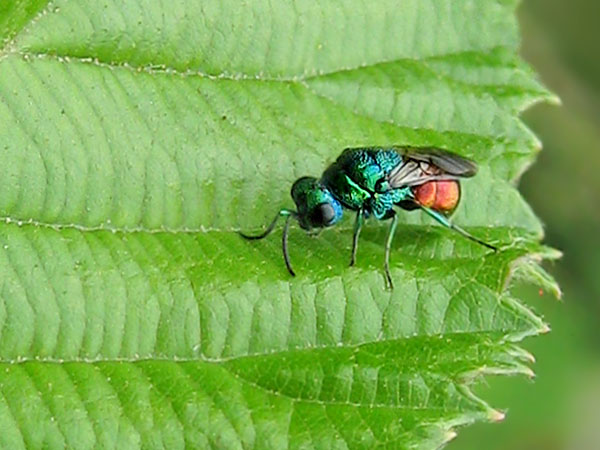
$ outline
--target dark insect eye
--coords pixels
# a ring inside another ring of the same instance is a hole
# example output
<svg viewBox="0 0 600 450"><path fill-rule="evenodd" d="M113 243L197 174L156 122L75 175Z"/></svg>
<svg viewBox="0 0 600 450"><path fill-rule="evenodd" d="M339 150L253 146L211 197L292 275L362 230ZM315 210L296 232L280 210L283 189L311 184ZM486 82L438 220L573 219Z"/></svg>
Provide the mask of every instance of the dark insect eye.
<svg viewBox="0 0 600 450"><path fill-rule="evenodd" d="M335 212L332 206L328 203L322 203L315 206L311 212L310 219L313 226L318 227L326 226L334 220L335 216Z"/></svg>

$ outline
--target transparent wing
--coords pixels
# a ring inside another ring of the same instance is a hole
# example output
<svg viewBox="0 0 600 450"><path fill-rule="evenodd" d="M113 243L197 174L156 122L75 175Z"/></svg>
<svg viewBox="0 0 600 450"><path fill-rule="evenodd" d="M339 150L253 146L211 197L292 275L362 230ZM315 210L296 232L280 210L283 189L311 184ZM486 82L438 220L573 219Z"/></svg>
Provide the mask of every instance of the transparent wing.
<svg viewBox="0 0 600 450"><path fill-rule="evenodd" d="M454 180L475 175L477 171L477 167L474 162L458 155L442 149L430 147L399 147L395 149L403 156L403 163L399 165L390 172L387 178L388 183L391 188L395 188L419 185L429 181L444 180Z"/></svg>

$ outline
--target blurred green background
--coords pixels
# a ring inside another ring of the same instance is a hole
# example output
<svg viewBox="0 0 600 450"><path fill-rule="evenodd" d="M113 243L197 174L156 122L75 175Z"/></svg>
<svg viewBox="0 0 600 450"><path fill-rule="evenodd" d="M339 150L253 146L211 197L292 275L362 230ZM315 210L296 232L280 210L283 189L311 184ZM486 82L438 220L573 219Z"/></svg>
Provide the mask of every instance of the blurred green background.
<svg viewBox="0 0 600 450"><path fill-rule="evenodd" d="M526 340L524 346L538 359L533 368L538 376L531 381L501 377L490 379L476 390L494 406L507 412L507 418L501 424L479 424L462 430L449 448L453 450L482 449L545 449L600 449L600 150L600 8L600 0L524 0L518 10L523 37L522 55L537 71L547 86L561 97L562 106L537 105L524 114L524 120L545 144L535 165L524 175L520 184L521 191L546 225L546 243L564 252L564 258L546 268L559 280L563 293L563 302L558 302L548 293L540 294L537 289L523 287L518 294L551 324L551 334Z"/></svg>

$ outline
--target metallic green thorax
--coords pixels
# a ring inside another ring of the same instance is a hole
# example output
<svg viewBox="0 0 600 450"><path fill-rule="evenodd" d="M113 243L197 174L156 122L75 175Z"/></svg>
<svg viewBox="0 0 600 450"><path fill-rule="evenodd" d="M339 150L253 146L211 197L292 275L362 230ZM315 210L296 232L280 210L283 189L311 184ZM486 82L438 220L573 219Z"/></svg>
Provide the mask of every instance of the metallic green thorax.
<svg viewBox="0 0 600 450"><path fill-rule="evenodd" d="M331 166L327 168L322 177L321 182L345 208L357 211L362 211L366 216L373 215L378 219L384 219L389 218L395 204L412 197L410 188L391 189L387 184L386 180L389 173L403 163L402 157L395 149L363 148L361 149L346 149Z"/></svg>

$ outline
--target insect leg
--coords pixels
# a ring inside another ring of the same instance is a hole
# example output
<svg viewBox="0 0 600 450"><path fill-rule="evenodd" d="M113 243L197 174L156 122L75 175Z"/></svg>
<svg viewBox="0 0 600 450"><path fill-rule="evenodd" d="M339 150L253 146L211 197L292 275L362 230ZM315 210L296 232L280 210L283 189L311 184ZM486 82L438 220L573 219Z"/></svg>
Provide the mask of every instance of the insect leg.
<svg viewBox="0 0 600 450"><path fill-rule="evenodd" d="M389 261L391 246L393 238L398 222L398 217L395 211L392 210L393 215L391 217L392 221L389 228L386 240L385 251L385 262L384 264L387 281L390 289L393 289L393 284L389 269Z"/></svg>
<svg viewBox="0 0 600 450"><path fill-rule="evenodd" d="M286 266L289 272L292 276L296 276L292 268L289 257L287 245L288 241L288 234L291 215L288 215L286 218L283 231L282 240L282 249Z"/></svg>
<svg viewBox="0 0 600 450"><path fill-rule="evenodd" d="M419 205L425 212L441 224L455 231L460 234L464 237L477 243L493 250L494 251L498 251L497 247L489 244L477 238L466 231L457 225L454 224L447 218L442 214L436 211L421 205Z"/></svg>
<svg viewBox="0 0 600 450"><path fill-rule="evenodd" d="M297 212L291 210L281 209L264 232L255 236L251 235L247 235L241 232L238 233L245 239L250 240L256 240L265 238L273 231L280 217L286 217L282 239L282 249L285 263L288 270L291 275L296 276L291 266L287 247L290 218L297 218Z"/></svg>
<svg viewBox="0 0 600 450"><path fill-rule="evenodd" d="M248 235L242 232L239 232L240 236L248 240L257 240L262 239L268 236L275 228L276 224L280 217L288 217L292 216L296 217L297 213L293 211L285 209L281 209L277 214L270 224L264 232L258 235Z"/></svg>
<svg viewBox="0 0 600 450"><path fill-rule="evenodd" d="M350 266L353 266L355 263L358 244L359 235L363 224L363 212L362 208L357 211L355 222L354 225L353 242Z"/></svg>

